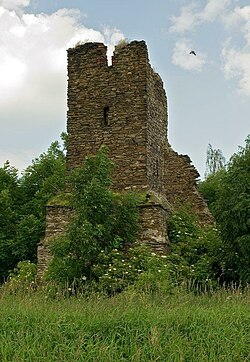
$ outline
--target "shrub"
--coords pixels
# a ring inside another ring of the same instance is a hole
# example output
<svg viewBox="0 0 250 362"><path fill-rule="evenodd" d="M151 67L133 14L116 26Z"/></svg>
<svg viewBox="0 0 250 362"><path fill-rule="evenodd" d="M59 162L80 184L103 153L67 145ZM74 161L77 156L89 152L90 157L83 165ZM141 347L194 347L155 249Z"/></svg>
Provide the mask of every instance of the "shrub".
<svg viewBox="0 0 250 362"><path fill-rule="evenodd" d="M170 265L170 269L174 278L178 284L185 280L189 280L190 282L201 283L212 281L217 281L221 276L223 272L222 243L218 230L214 227L201 227L198 223L196 217L187 209L182 208L171 216L168 225L168 231L171 244L170 243L171 252L167 258Z"/></svg>
<svg viewBox="0 0 250 362"><path fill-rule="evenodd" d="M52 243L51 248L53 259L49 267L47 278L57 281L61 284L72 283L76 277L79 281L83 275L89 280L96 279L93 268L100 255L102 250L108 254L115 248L121 250L125 243L132 243L135 241L138 229L138 211L137 206L139 202L139 197L132 193L126 193L120 194L116 193L111 190L111 173L114 165L107 155L107 148L103 147L99 151L96 156L86 158L83 167L73 171L71 176L72 192L72 202L75 213L75 217L69 226L65 234L56 238Z"/></svg>
<svg viewBox="0 0 250 362"><path fill-rule="evenodd" d="M135 244L126 251L122 251L114 248L110 253L105 253L104 249L100 254L97 262L94 266L93 271L98 282L96 285L97 289L112 294L119 292L131 286L137 290L154 292L159 288L159 282L165 283L165 289L169 289L169 283L168 266L164 255L159 255L155 253L146 245Z"/></svg>
<svg viewBox="0 0 250 362"><path fill-rule="evenodd" d="M14 269L10 274L7 282L3 285L2 290L2 291L6 291L10 293L22 292L26 293L31 291L31 290L35 289L36 283L35 284L36 278L36 273L37 271L36 264L32 263L29 261L21 261L17 264L17 268Z"/></svg>
<svg viewBox="0 0 250 362"><path fill-rule="evenodd" d="M200 189L206 199L211 210L220 228L223 242L224 257L225 263L224 272L225 280L228 284L233 283L243 284L247 285L250 281L250 221L249 217L250 203L250 179L249 175L250 167L250 134L247 138L245 147L240 147L237 153L232 156L225 170L217 172L209 177L200 184Z"/></svg>

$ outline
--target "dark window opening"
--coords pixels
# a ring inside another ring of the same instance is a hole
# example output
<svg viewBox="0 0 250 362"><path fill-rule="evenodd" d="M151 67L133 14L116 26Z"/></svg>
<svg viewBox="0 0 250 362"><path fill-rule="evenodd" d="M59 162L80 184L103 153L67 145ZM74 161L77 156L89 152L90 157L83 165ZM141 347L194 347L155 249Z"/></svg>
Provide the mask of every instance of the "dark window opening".
<svg viewBox="0 0 250 362"><path fill-rule="evenodd" d="M109 116L109 106L105 106L103 110L103 124L104 126L108 126L110 125Z"/></svg>

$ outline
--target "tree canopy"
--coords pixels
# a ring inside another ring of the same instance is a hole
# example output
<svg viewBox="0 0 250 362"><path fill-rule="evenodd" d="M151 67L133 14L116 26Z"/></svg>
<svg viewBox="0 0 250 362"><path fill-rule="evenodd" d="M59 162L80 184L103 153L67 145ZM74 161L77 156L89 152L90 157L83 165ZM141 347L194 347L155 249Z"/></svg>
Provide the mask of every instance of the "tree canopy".
<svg viewBox="0 0 250 362"><path fill-rule="evenodd" d="M214 174L218 171L224 168L225 168L226 160L221 150L219 149L213 149L212 145L210 143L207 148L206 168L205 174L205 178L207 178L209 175Z"/></svg>
<svg viewBox="0 0 250 362"><path fill-rule="evenodd" d="M250 136L247 136L245 147L239 147L239 151L232 156L226 168L208 176L207 180L200 184L200 189L207 201L210 209L220 227L221 233L224 243L225 274L228 280L242 281L246 281L250 282Z"/></svg>
<svg viewBox="0 0 250 362"><path fill-rule="evenodd" d="M33 163L25 169L21 176L18 175L18 170L10 165L8 160L0 170L0 283L7 277L9 273L17 264L20 260L29 260L35 263L37 256L37 244L44 235L45 225L45 205L52 196L63 190L65 179L65 134L62 134L62 145L57 141L53 142L47 151L31 162Z"/></svg>
<svg viewBox="0 0 250 362"><path fill-rule="evenodd" d="M233 155L225 167L216 167L217 159L213 158L214 153L210 154L210 161L211 171L206 180L200 183L199 187L208 203L209 207L215 218L221 234L222 244L215 235L204 236L201 231L190 236L188 231L175 221L184 219L179 216L172 220L173 230L169 225L170 238L172 242L173 258L178 254L181 258L179 262L186 265L193 273L193 258L195 258L197 270L201 270L205 264L212 264L197 274L223 275L224 280L228 283L233 282L250 283L250 136L247 136L245 147L240 147L237 153ZM45 229L45 207L49 200L64 191L65 185L65 171L66 167L65 154L66 137L64 133L61 143L57 141L52 143L48 150L33 161L19 177L18 170L7 161L0 170L0 283L8 277L10 271L14 269L19 261L28 260L36 263L37 253L37 244L44 235ZM69 229L65 239L60 243L60 248L54 249L58 260L62 261L65 256L70 255L74 265L79 269L76 273L86 273L94 270L94 261L103 249L108 254L112 248L121 247L125 241L128 243L135 239L136 231L135 225L136 213L131 212L136 202L136 198L123 194L116 194L111 189L112 182L111 178L112 164L103 150L95 158L91 157L86 159L85 166L74 171L71 178L73 201L73 206L78 215L74 220ZM187 221L187 225L192 226L192 222Z"/></svg>

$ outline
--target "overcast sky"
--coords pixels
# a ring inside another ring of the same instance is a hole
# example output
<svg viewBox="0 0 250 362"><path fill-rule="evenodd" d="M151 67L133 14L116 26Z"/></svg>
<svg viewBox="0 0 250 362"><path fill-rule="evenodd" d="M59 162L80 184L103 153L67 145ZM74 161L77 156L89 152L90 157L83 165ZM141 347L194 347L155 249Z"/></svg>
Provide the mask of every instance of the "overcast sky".
<svg viewBox="0 0 250 362"><path fill-rule="evenodd" d="M188 154L202 177L205 169L206 149L209 143L215 148L220 148L227 160L243 144L250 131L250 9L249 0L132 0L0 0L0 167L7 159L20 170L31 164L31 160L46 150L52 141L57 139L66 126L66 49L73 46L79 41L102 41L111 47L121 39L146 41L152 66L162 77L168 98L169 116L169 139L172 146L179 153ZM189 54L190 50L195 50L197 57Z"/></svg>

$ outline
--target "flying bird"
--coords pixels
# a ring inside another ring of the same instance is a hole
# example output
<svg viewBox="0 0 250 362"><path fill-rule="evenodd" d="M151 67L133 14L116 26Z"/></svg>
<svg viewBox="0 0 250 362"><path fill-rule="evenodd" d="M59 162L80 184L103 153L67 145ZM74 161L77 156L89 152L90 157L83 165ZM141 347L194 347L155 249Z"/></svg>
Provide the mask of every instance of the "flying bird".
<svg viewBox="0 0 250 362"><path fill-rule="evenodd" d="M191 50L189 54L191 54L195 56L196 56L195 50L194 52L192 49L192 52Z"/></svg>

